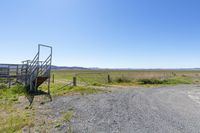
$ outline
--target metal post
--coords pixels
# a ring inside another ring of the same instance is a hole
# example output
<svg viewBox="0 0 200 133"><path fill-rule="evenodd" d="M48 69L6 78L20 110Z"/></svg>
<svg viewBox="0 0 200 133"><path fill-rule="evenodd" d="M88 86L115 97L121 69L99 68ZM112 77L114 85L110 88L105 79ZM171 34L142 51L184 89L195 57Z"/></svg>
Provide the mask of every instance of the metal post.
<svg viewBox="0 0 200 133"><path fill-rule="evenodd" d="M16 70L17 68L16 73L16 83L18 81L19 77L19 68L17 64L17 66Z"/></svg>
<svg viewBox="0 0 200 133"><path fill-rule="evenodd" d="M48 94L51 101L52 101L52 99L50 94L50 90L51 76L51 72L52 66L51 68L52 62L52 53L53 49L52 51L53 48L51 46L40 44L38 44L39 48L38 47L39 53L40 56L40 47L43 47L50 48L50 53L51 51L50 56L51 57L49 66L50 68L49 67L48 78ZM54 81L54 76L53 78L53 83Z"/></svg>
<svg viewBox="0 0 200 133"><path fill-rule="evenodd" d="M8 78L7 76L7 81L9 82L9 86L10 86L10 66L8 64L8 70L7 74ZM9 88L10 88L11 87L9 87Z"/></svg>

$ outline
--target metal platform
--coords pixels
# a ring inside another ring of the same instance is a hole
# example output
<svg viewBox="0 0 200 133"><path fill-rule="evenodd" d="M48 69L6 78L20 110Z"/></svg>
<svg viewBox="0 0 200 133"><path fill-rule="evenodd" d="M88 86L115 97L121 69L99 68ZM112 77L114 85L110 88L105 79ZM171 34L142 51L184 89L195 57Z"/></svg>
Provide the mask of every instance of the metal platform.
<svg viewBox="0 0 200 133"><path fill-rule="evenodd" d="M9 87L11 86L13 82L18 82L22 84L26 87L28 93L33 96L37 94L46 94L50 96L50 84L52 57L52 47L50 46L39 44L38 47L38 51L35 57L31 60L22 61L22 64L0 64L0 82L3 82L9 85ZM47 82L48 88L47 93L37 89L45 82ZM41 49L45 49L49 50L49 52L46 57L47 58L42 59L40 58L42 53L41 54ZM29 102L32 103L33 100Z"/></svg>

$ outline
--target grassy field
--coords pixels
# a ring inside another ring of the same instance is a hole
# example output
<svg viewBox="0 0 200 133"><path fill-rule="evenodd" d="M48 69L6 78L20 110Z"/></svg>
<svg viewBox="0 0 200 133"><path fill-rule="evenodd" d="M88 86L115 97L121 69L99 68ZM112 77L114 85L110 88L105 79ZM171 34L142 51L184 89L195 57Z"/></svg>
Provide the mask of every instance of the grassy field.
<svg viewBox="0 0 200 133"><path fill-rule="evenodd" d="M102 90L95 87L98 86L130 86L153 87L163 85L189 84L196 84L200 83L200 71L182 71L160 70L56 70L51 72L54 77L55 82L51 84L51 93L53 97L67 95L83 95L88 94L106 92ZM6 86L0 83L0 133L5 131L9 133L16 132L21 132L21 129L26 126L30 127L34 127L34 123L35 123L34 119L35 111L32 107L28 107L28 104L24 106L18 106L24 103L19 99L23 98L26 100L24 96L25 92L23 86L17 85L10 88L6 88ZM78 85L77 87L72 87L72 80L74 76L76 76ZM72 116L71 112L64 114L65 121L69 121ZM48 86L44 85L40 88L46 90Z"/></svg>
<svg viewBox="0 0 200 133"><path fill-rule="evenodd" d="M78 83L84 85L107 85L109 80L108 79L108 74L110 77L111 83L108 84L111 85L113 84L118 85L124 85L153 84L174 84L195 83L199 83L200 81L200 71L195 71L171 70L57 70L53 71L52 74L54 74L55 80L56 83L60 82L61 83L67 83L72 82L72 78L76 75Z"/></svg>

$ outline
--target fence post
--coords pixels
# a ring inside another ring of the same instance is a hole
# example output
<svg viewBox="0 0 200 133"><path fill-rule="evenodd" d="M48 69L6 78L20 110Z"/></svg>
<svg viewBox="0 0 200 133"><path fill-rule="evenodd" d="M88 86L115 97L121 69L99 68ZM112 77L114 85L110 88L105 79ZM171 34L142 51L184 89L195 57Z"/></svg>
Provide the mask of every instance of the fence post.
<svg viewBox="0 0 200 133"><path fill-rule="evenodd" d="M52 76L52 82L53 84L55 80L54 79L54 73Z"/></svg>
<svg viewBox="0 0 200 133"><path fill-rule="evenodd" d="M111 78L109 74L108 75L108 83L111 83Z"/></svg>
<svg viewBox="0 0 200 133"><path fill-rule="evenodd" d="M73 86L77 86L77 77L75 75L73 78Z"/></svg>

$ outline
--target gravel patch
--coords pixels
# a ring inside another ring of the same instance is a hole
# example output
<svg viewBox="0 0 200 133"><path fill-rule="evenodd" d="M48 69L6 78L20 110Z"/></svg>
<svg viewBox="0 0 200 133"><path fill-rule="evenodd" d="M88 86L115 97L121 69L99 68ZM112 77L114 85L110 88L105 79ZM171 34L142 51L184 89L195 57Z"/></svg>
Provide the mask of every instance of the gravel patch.
<svg viewBox="0 0 200 133"><path fill-rule="evenodd" d="M195 92L200 92L200 87L194 85L184 86L169 87L155 88L142 88L138 89L128 88L119 89L115 88L111 88L112 92L108 93L87 95L66 96L58 97L54 98L52 102L37 106L36 108L36 112L37 119L43 121L41 125L47 129L45 130L52 133L57 132L64 133L70 130L76 133L133 133L149 133L147 132L165 133L174 132L179 133L183 133L200 132L200 104L191 99L191 95ZM73 117L69 122L63 121L63 113L67 112L69 111L73 111ZM200 97L200 93L195 94L195 98Z"/></svg>

